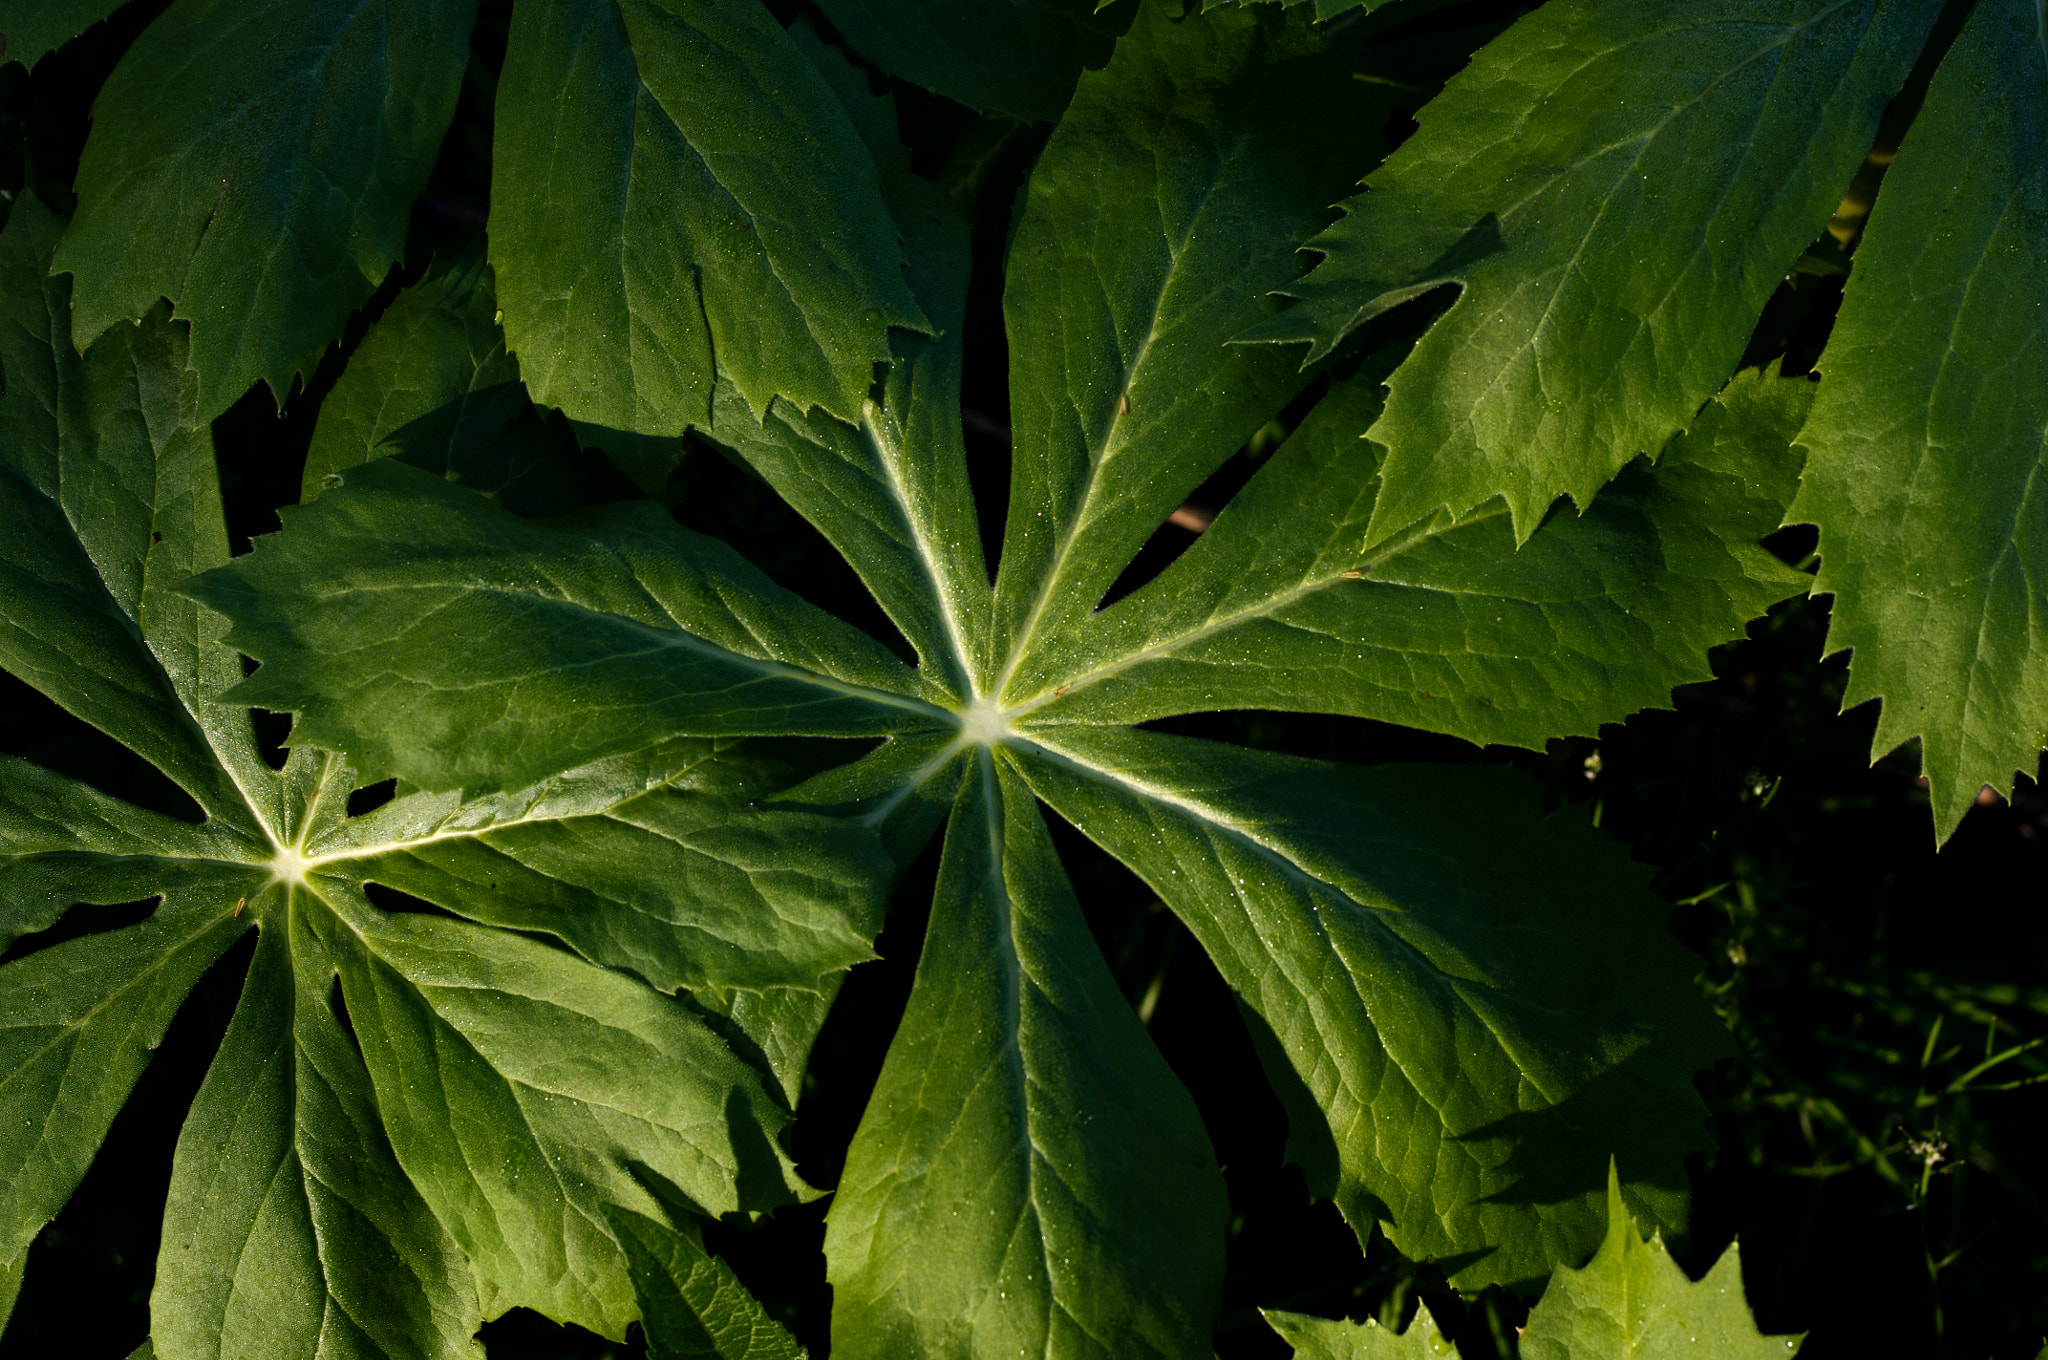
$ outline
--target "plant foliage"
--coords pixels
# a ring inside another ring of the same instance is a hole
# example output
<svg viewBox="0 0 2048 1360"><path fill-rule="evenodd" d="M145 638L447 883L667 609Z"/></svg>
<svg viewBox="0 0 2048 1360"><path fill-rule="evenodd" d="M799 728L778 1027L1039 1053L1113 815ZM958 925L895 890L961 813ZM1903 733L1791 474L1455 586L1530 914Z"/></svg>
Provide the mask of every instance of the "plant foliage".
<svg viewBox="0 0 2048 1360"><path fill-rule="evenodd" d="M0 239L0 663L174 785L161 813L13 756L0 775L0 1300L15 1297L30 1244L76 1189L176 1013L209 970L240 970L239 1001L177 1140L144 1351L164 1360L472 1355L480 1326L518 1307L668 1356L782 1359L802 1352L704 1235L813 1198L788 1141L812 1049L848 971L873 958L888 896L936 846L936 884L908 998L832 1192L823 1245L836 1355L1208 1357L1221 1311L1230 1210L1210 1131L1101 953L1048 812L1136 875L1197 942L1241 1012L1310 1194L1461 1292L1540 1296L1519 1346L1532 1360L1656 1353L1707 1336L1717 1354L1780 1354L1742 1306L1734 1249L1694 1285L1662 1245L1688 1228L1688 1158L1711 1149L1697 1077L1738 1052L1644 867L1586 816L1500 764L1315 760L1215 739L1210 713L1324 714L1532 750L1664 705L1769 608L1810 589L1838 598L1828 646L1854 650L1847 700L1882 699L1875 755L1919 737L1938 837L2048 742L2040 475L2048 455L2048 12L2029 0L1984 0L1947 23L1933 0L1546 0L1507 25L1403 34L1429 0L1255 4L663 0L376 3L173 0L99 88L72 191L16 198ZM1872 215L1814 383L1743 358L1914 78L1926 92ZM880 611L846 618L678 512L683 473L714 458L801 515ZM278 402L318 388L318 424L283 530L232 556L211 425L258 383ZM490 109L488 228L440 259L408 246L413 208L466 97ZM963 384L978 289L999 289L1010 439L1007 498L969 451ZM1407 1329L1269 1313L1302 1356L1451 1354L1426 1306ZM27 66L106 15L69 3L0 18ZM1163 567L1157 535L1227 465L1249 465L1241 490ZM975 166L1030 159L999 240L973 234ZM946 100L984 116L938 183L914 113ZM1817 579L1761 546L1785 523L1819 526ZM269 712L292 715L284 756L257 737ZM487 29L503 37L493 76L470 51Z"/></svg>

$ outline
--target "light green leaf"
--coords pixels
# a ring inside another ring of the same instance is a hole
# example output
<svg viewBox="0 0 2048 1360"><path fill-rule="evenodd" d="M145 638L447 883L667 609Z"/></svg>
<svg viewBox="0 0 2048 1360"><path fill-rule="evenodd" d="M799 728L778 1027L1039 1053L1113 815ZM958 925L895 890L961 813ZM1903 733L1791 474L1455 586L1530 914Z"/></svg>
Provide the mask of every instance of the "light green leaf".
<svg viewBox="0 0 2048 1360"><path fill-rule="evenodd" d="M1801 441L1812 456L1788 520L1818 523L1823 566L1813 589L1835 595L1827 646L1853 650L1845 707L1882 696L1872 757L1918 736L1939 839L1947 839L1984 786L2009 789L2015 771L2034 775L2048 732L2048 502L2039 487L2048 470L2048 74L2039 7L2026 0L1982 0L1943 60L1872 212L1838 321L1818 366L1825 379Z"/></svg>
<svg viewBox="0 0 2048 1360"><path fill-rule="evenodd" d="M623 1251L604 1225L600 1200L663 1212L631 1174L656 1176L707 1213L755 1212L803 1193L775 1139L788 1118L762 1071L743 1062L697 1008L652 986L711 990L736 1043L776 1035L748 993L829 996L840 971L867 956L892 864L867 832L792 809L750 810L776 763L728 744L680 740L469 801L414 790L361 817L345 812L358 780L342 759L307 747L275 771L257 753L249 712L213 698L242 672L219 619L168 587L229 560L210 436L194 424L181 325L158 311L76 353L64 324L67 286L39 269L57 225L28 198L0 234L1 489L19 533L0 550L0 661L162 767L202 803L198 825L140 809L23 760L0 759L0 936L11 944L57 923L74 904L157 903L143 922L36 949L0 967L0 1261L16 1261L66 1201L188 990L245 929L262 930L241 1009L182 1136L152 1311L163 1360L469 1355L479 1317L528 1303L620 1338L636 1314ZM457 916L389 916L368 905L364 885L396 881ZM437 1153L482 1129L525 1160L484 1160L450 1176ZM386 1059L425 1032L435 1045L399 1070ZM403 1098L431 1079L439 1104L424 1113ZM350 1044L336 1011L353 1020L371 1065ZM545 933L628 975L530 937ZM795 837L805 849L793 866L778 846Z"/></svg>
<svg viewBox="0 0 2048 1360"><path fill-rule="evenodd" d="M202 576L187 588L207 604L241 620L229 640L257 659L281 658L233 691L235 698L281 710L305 712L293 741L350 749L369 780L393 774L425 789L516 787L570 766L656 744L673 734L881 735L900 725L937 725L945 717L918 676L878 643L773 584L721 542L684 530L649 502L608 506L547 521L524 521L475 493L384 459L344 475L350 491L284 514L320 552L316 558L261 549L231 569ZM295 597L351 601L347 610L319 607L273 616L273 603ZM450 626L468 639L459 649L442 644Z"/></svg>
<svg viewBox="0 0 2048 1360"><path fill-rule="evenodd" d="M18 1298L28 1254L24 1251L12 1259L0 1263L0 1335L4 1335L5 1328Z"/></svg>
<svg viewBox="0 0 2048 1360"><path fill-rule="evenodd" d="M44 55L76 37L117 9L123 0L0 0L0 57L32 69ZM0 1315L0 1325L4 1325L4 1315Z"/></svg>
<svg viewBox="0 0 2048 1360"><path fill-rule="evenodd" d="M728 377L757 414L776 396L855 418L871 382L873 363L888 359L887 327L930 328L902 279L903 251L877 188L875 164L834 93L757 0L521 0L514 14L495 121L491 247L506 335L536 400L563 409L589 440L632 461L634 446L708 423L714 374Z"/></svg>
<svg viewBox="0 0 2048 1360"><path fill-rule="evenodd" d="M1695 1354L1723 1360L1762 1360L1794 1356L1803 1338L1760 1336L1744 1302L1738 1250L1732 1243L1706 1276L1696 1283L1688 1280L1656 1234L1647 1243L1639 1238L1626 1210L1616 1177L1609 1173L1607 1231L1596 1255L1584 1269L1560 1268L1532 1312L1519 1342L1523 1360L1613 1360Z"/></svg>
<svg viewBox="0 0 2048 1360"><path fill-rule="evenodd" d="M820 8L856 51L885 71L981 111L997 110L1029 121L1059 118L1084 67L1100 68L1109 57L1115 38L1129 20L1129 4L1109 14L1099 13L1095 0L978 0L974 3L911 7L882 0L821 0Z"/></svg>
<svg viewBox="0 0 2048 1360"><path fill-rule="evenodd" d="M480 1324L476 1286L465 1261L394 1161L361 1065L329 1004L335 973L308 929L303 905L284 904L267 918L235 1014L179 1138L152 1302L152 1335L162 1360L228 1360L232 1357L342 1355L411 1360L452 1360L476 1355L471 1338Z"/></svg>
<svg viewBox="0 0 2048 1360"><path fill-rule="evenodd" d="M614 1233L627 1251L651 1360L802 1360L806 1353L761 1307L722 1261L709 1255L687 1235L628 1211L612 1210L609 1215Z"/></svg>
<svg viewBox="0 0 2048 1360"><path fill-rule="evenodd" d="M1293 1347L1295 1360L1428 1360L1457 1354L1451 1341L1444 1337L1426 1303L1418 1303L1417 1313L1405 1332L1395 1333L1369 1318L1361 1324L1265 1309L1260 1312L1277 1333Z"/></svg>
<svg viewBox="0 0 2048 1360"><path fill-rule="evenodd" d="M1305 25L1270 11L1224 10L1187 23L1156 4L1144 8L1105 71L1087 74L1027 184L1010 259L1004 307L1011 359L1012 481L997 592L997 616L1010 637L1011 670L983 681L983 690L1003 697L1016 664L1033 656L1043 633L1094 610L1129 558L1192 491L1305 381L1272 350L1222 347L1226 339L1261 318L1264 292L1283 284L1293 271L1292 248L1326 219L1328 204L1378 148L1324 135L1327 125L1377 127L1367 87L1349 80L1349 64L1319 47Z"/></svg>
<svg viewBox="0 0 2048 1360"><path fill-rule="evenodd" d="M410 203L423 186L455 108L476 0L178 0L142 33L100 90L77 176L78 212L53 266L76 277L73 305L77 340L89 343L118 321L141 318L164 296L191 326L191 365L197 385L197 420L211 420L260 380L281 404L297 373L310 374L323 351L402 254Z"/></svg>
<svg viewBox="0 0 2048 1360"><path fill-rule="evenodd" d="M1095 948L1033 802L1019 780L984 750L961 789L948 829L933 912L910 1001L853 1144L827 1223L828 1276L834 1288L834 1354L852 1360L1021 1354L1116 1357L1207 1357L1222 1275L1223 1185L1193 1103L1153 1048Z"/></svg>
<svg viewBox="0 0 2048 1360"><path fill-rule="evenodd" d="M1494 41L1418 115L1422 128L1368 178L1343 220L1309 244L1326 258L1292 293L1301 302L1243 339L1309 342L1313 360L1373 315L1449 281L1463 291L1391 380L1388 403L1369 436L1388 449L1367 542L1382 543L1442 506L1459 515L1504 494L1517 541L1526 541L1560 493L1587 509L1599 489L1634 457L1658 450L1729 377L1772 290L1829 219L1939 9L1935 0L1844 0L1788 5L1766 0L1641 4L1612 0L1551 0Z"/></svg>
<svg viewBox="0 0 2048 1360"><path fill-rule="evenodd" d="M1498 501L1455 521L1443 510L1375 550L1364 546L1378 488L1374 447L1354 436L1381 403L1378 379L1389 358L1331 393L1194 544L1157 579L1129 597L1062 630L1012 684L1019 716L1038 722L1135 723L1173 714L1223 708L1342 712L1449 733L1480 743L1507 742L1538 749L1552 735L1588 734L1641 708L1669 706L1672 686L1711 679L1706 650L1741 638L1747 621L1810 583L1756 544L1776 526L1797 485L1799 457L1789 445L1812 398L1812 384L1744 373L1655 464L1630 467L1584 516L1558 515L1520 551Z"/></svg>
<svg viewBox="0 0 2048 1360"><path fill-rule="evenodd" d="M1653 1222L1676 1228L1684 1221L1686 1154L1709 1147L1692 1074L1731 1051L1725 1032L1689 982L1698 964L1665 931L1666 907L1647 890L1648 873L1571 811L1538 818L1536 789L1510 770L1469 766L1341 767L1141 731L1038 729L1017 759L1036 794L1138 873L1190 927L1248 1013L1262 1060L1290 1112L1289 1157L1366 1239L1375 1219L1403 1255L1439 1259L1458 1288L1537 1285L1555 1261L1582 1257L1600 1239L1603 1171L1611 1154L1625 1167L1631 1206Z"/></svg>
<svg viewBox="0 0 2048 1360"><path fill-rule="evenodd" d="M775 1206L805 1196L787 1156L773 1141L786 1119L754 1071L686 1010L640 984L517 935L432 916L379 914L345 885L316 879L311 890L330 907L314 924L339 966L349 1012L397 1158L434 1212L495 1291L487 1315L521 1304L619 1340L636 1314L623 1253L604 1221L606 1204L664 1215L638 1176L656 1177L706 1217Z"/></svg>

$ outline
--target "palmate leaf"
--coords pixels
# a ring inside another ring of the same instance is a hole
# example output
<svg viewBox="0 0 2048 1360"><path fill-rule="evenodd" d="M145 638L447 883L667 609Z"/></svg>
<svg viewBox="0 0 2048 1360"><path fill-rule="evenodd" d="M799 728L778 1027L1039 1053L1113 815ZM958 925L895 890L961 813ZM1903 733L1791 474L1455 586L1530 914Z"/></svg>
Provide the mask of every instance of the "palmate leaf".
<svg viewBox="0 0 2048 1360"><path fill-rule="evenodd" d="M75 184L80 206L53 268L74 274L74 336L88 344L117 321L139 319L163 296L190 325L196 419L209 420L262 380L281 404L296 373L307 373L403 252L409 206L424 184L454 111L476 0L178 0L139 37L100 90Z"/></svg>
<svg viewBox="0 0 2048 1360"><path fill-rule="evenodd" d="M1518 543L1529 538L1557 495L1569 494L1582 510L1630 459L1659 449L1729 377L1773 288L1827 222L1940 7L1934 0L1717 0L1713 4L1551 0L1490 44L1418 115L1422 128L1369 177L1342 220L1308 244L1326 258L1290 292L1301 302L1242 338L1307 342L1313 360L1377 313L1449 282L1462 292L1389 381L1389 399L1369 432L1388 452L1367 539L1380 544L1442 506L1459 515L1503 494Z"/></svg>
<svg viewBox="0 0 2048 1360"><path fill-rule="evenodd" d="M15 1273L31 1240L71 1194L187 991L252 926L259 932L238 1009L180 1136L152 1307L155 1354L166 1360L224 1357L467 1356L480 1319L526 1304L619 1338L637 1314L626 1254L605 1214L750 1213L808 1195L775 1139L789 1117L765 1073L734 1055L749 1015L737 996L823 995L870 947L888 860L860 829L806 813L751 810L765 768L743 750L683 738L482 798L412 791L358 817L344 809L358 782L342 758L306 747L275 771L260 757L248 713L212 699L242 670L216 619L168 587L229 557L210 439L198 425L182 327L161 308L77 354L67 325L69 281L43 270L62 224L25 196L0 234L1 496L11 533L0 551L0 663L156 765L200 805L196 824L142 809L20 759L0 767L0 943L49 928L76 903L155 902L142 922L35 949L0 969L0 1259ZM447 914L388 914L368 901L366 884L399 886ZM740 1032L730 1043L674 991L701 989Z"/></svg>
<svg viewBox="0 0 2048 1360"><path fill-rule="evenodd" d="M1203 1129L1092 950L1034 799L1127 861L1193 930L1238 996L1293 1124L1290 1153L1365 1235L1379 1222L1402 1250L1440 1257L1458 1285L1534 1284L1601 1241L1607 1158L1618 1157L1626 1208L1652 1228L1683 1221L1683 1156L1706 1143L1692 1075L1727 1049L1644 875L1573 812L1544 817L1520 776L1479 767L1352 769L1126 729L1134 721L1241 705L1369 714L1483 740L1534 741L1621 718L1706 672L1704 652L1805 581L1756 548L1790 500L1809 384L1744 374L1655 465L1633 469L1592 514L1547 523L1520 549L1498 510L1432 519L1392 548L1366 548L1378 463L1353 433L1391 359L1340 382L1180 563L1107 611L1102 597L1166 515L1307 382L1282 350L1226 345L1257 318L1329 199L1361 170L1313 130L1380 124L1385 109L1298 17L1266 5L1190 15L1145 7L1102 72L1086 73L1031 177L1008 252L1006 304L1017 454L999 578L987 585L958 419L964 234L879 139L884 113L811 38L799 36L870 142L933 336L893 335L895 364L856 419L715 391L712 431L843 552L917 655L915 667L644 503L523 520L485 494L389 458L349 469L251 554L189 587L232 619L231 642L264 664L235 694L296 715L293 741L347 751L359 769L473 801L678 741L774 734L887 739L781 798L874 828L902 864L945 824L939 888L909 1005L827 1221L836 1351L851 1355L1207 1356L1222 1208Z"/></svg>
<svg viewBox="0 0 2048 1360"><path fill-rule="evenodd" d="M928 328L902 277L903 250L876 188L875 167L838 97L801 57L791 36L754 0L519 0L498 91L490 246L507 337L537 401L562 408L592 442L627 459L645 459L645 440L674 437L709 420L714 376L727 377L758 413L776 396L850 417L858 412L877 361L888 358L887 327Z"/></svg>
<svg viewBox="0 0 2048 1360"><path fill-rule="evenodd" d="M1358 1323L1264 1309L1262 1314L1277 1333L1293 1347L1295 1360L1438 1360L1458 1354L1450 1340L1444 1337L1426 1303L1418 1303L1416 1315L1404 1331L1394 1332L1371 1319Z"/></svg>
<svg viewBox="0 0 2048 1360"><path fill-rule="evenodd" d="M2048 63L2039 8L2022 0L1983 0L1939 66L1864 235L1841 315L1818 366L1825 379L1801 440L1812 454L1789 519L1819 524L1822 567L1814 590L1834 593L1828 647L1853 649L1845 706L1882 696L1873 756L1918 736L1939 838L1947 839L1984 785L2007 789L2015 771L2033 775L2048 734L2048 512L2039 487L2048 470Z"/></svg>

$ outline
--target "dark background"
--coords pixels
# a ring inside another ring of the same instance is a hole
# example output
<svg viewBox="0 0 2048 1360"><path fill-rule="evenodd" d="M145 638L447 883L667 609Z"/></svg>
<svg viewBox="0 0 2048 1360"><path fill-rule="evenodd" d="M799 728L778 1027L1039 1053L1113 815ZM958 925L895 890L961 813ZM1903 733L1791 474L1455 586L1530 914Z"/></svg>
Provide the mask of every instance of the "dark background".
<svg viewBox="0 0 2048 1360"><path fill-rule="evenodd" d="M1745 1055L1702 1078L1719 1151L1695 1160L1693 1230L1677 1257L1696 1276L1739 1236L1747 1295L1765 1332L1808 1332L1812 1360L1871 1354L2032 1357L2048 1332L2048 1206L2043 1203L2048 1086L2006 1086L2048 1073L2047 1047L1969 1077L1984 1057L2048 1035L2048 935L2040 918L2048 867L2048 800L2025 780L2011 802L1987 795L1938 854L1912 747L1869 761L1875 704L1840 714L1846 658L1823 659L1826 600L1785 603L1714 657L1715 681L1681 688L1664 710L1537 753L1491 748L1362 721L1249 712L1175 721L1174 729L1338 760L1511 762L1543 782L1552 804L1579 803L1648 864ZM1525 1308L1497 1290L1460 1300L1431 1265L1407 1262L1377 1240L1364 1253L1330 1204L1309 1202L1300 1172L1281 1163L1286 1129L1228 993L1198 947L1138 879L1055 820L1055 834L1104 953L1205 1117L1232 1195L1228 1276L1217 1350L1223 1358L1286 1356L1256 1307L1402 1321L1423 1298L1469 1358L1509 1354ZM142 1339L174 1138L233 1007L248 943L218 963L184 1008L71 1203L38 1239L0 1357L125 1357ZM214 432L237 552L293 501L320 402L367 324L398 289L484 227L493 95L509 5L487 1L459 111L414 222L407 259L308 383L278 407L261 388L217 421ZM977 222L977 269L967 339L967 423L987 542L999 540L1008 451L999 261L1012 201L1046 130L981 117L899 84L898 104L918 170L942 181ZM793 1138L810 1182L832 1185L907 995L936 869L936 844L905 876L875 964L855 970L820 1039ZM139 0L29 72L0 70L0 188L66 207L93 95L126 46L163 4ZM832 549L770 491L709 450L693 450L669 490L691 526L722 534L792 588L879 632L888 626ZM1923 60L1837 221L1770 302L1746 361L1808 372L1821 352L1867 202L1926 82ZM815 1356L827 1349L822 1202L705 1235ZM176 797L161 775L11 678L0 676L0 746L148 805ZM1446 71L1528 5L1415 3L1376 16L1391 40L1445 35ZM492 1360L640 1354L520 1311L484 1329ZM1267 431L1193 498L1214 510L1248 477L1279 431ZM1192 537L1167 525L1124 576L1119 593L1156 574ZM1786 561L1811 568L1814 533L1795 527L1770 540ZM79 909L62 933L114 925L109 909ZM1384 326L1389 338L1428 321L1428 300ZM1393 140L1410 133L1423 88L1389 122ZM1936 34L1936 54L1958 24L1951 13Z"/></svg>

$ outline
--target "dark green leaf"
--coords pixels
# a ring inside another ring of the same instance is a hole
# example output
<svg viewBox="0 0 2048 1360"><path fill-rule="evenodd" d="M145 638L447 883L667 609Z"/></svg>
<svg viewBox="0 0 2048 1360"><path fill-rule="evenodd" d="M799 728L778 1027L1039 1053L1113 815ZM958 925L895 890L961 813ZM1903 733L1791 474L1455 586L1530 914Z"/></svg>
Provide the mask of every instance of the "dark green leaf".
<svg viewBox="0 0 2048 1360"><path fill-rule="evenodd" d="M1527 540L1561 492L1588 508L1600 487L1637 455L1655 453L1730 376L1769 294L1827 222L1941 5L1934 0L1721 1L1644 5L1617 0L1551 0L1494 41L1418 115L1422 126L1345 205L1348 216L1310 244L1327 258L1292 292L1301 303L1243 338L1308 342L1314 359L1372 316L1447 281L1463 291L1390 381L1390 398L1370 436L1389 450L1367 542L1380 544L1442 506L1459 515L1504 494L1517 541Z"/></svg>
<svg viewBox="0 0 2048 1360"><path fill-rule="evenodd" d="M975 0L971 3L911 6L884 0L821 0L820 8L854 48L883 70L979 110L994 110L1030 120L1056 119L1065 107L1084 66L1100 68L1108 58L1116 36L1129 20L1129 4L1108 15L1098 13L1094 0Z"/></svg>
<svg viewBox="0 0 2048 1360"><path fill-rule="evenodd" d="M140 35L101 89L75 183L80 207L53 266L74 274L76 339L91 342L117 321L141 318L164 296L191 325L191 366L197 382L197 420L209 420L262 380L281 404L297 373L307 373L403 252L409 206L425 181L451 116L466 60L476 0L178 0Z"/></svg>
<svg viewBox="0 0 2048 1360"><path fill-rule="evenodd" d="M888 359L887 327L929 328L902 278L903 251L878 191L875 165L837 97L757 0L524 0L516 7L496 106L491 247L506 335L536 400L563 409L591 441L632 461L636 444L709 422L714 375L727 376L757 414L776 396L855 418L870 384L873 364Z"/></svg>
<svg viewBox="0 0 2048 1360"><path fill-rule="evenodd" d="M1828 646L1854 649L1845 706L1882 696L1873 756L1918 736L1939 838L1947 839L1984 785L2009 789L2015 771L2034 775L2048 732L2048 501L2039 492L2048 468L2048 74L2039 7L2025 0L1982 0L1945 58L1890 172L1862 243L1838 322L1819 365L1825 381L1801 440L1813 453L1789 519L1820 525L1822 568L1814 589L1835 594Z"/></svg>
<svg viewBox="0 0 2048 1360"><path fill-rule="evenodd" d="M5 0L0 5L0 57L32 69L45 54L71 40L116 10L123 0ZM0 1326L4 1326L4 1315L0 1315Z"/></svg>
<svg viewBox="0 0 2048 1360"><path fill-rule="evenodd" d="M1538 1285L1555 1261L1582 1258L1600 1239L1606 1161L1619 1156L1633 1208L1654 1223L1677 1227L1685 1216L1685 1155L1709 1146L1692 1074L1730 1051L1727 1036L1689 981L1698 963L1666 933L1664 905L1647 891L1648 872L1594 833L1577 810L1538 818L1534 788L1510 771L1471 766L1342 767L1142 732L1080 729L1043 731L1019 759L1035 793L1138 872L1196 934L1247 1012L1269 1074L1290 1110L1289 1158L1304 1167L1312 1193L1332 1198L1364 1239L1375 1219L1403 1255L1439 1259L1457 1286Z"/></svg>
<svg viewBox="0 0 2048 1360"><path fill-rule="evenodd" d="M805 1354L780 1325L766 1315L729 1268L686 1235L626 1210L611 1210L609 1217L615 1234L626 1249L651 1360L801 1360Z"/></svg>

